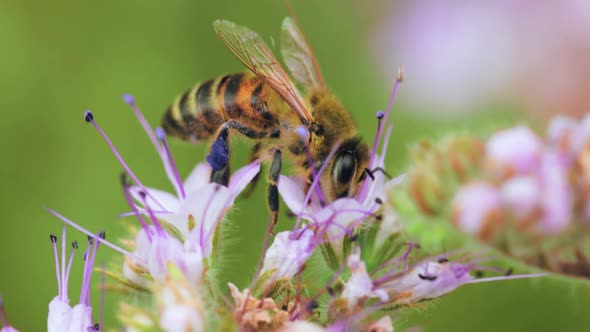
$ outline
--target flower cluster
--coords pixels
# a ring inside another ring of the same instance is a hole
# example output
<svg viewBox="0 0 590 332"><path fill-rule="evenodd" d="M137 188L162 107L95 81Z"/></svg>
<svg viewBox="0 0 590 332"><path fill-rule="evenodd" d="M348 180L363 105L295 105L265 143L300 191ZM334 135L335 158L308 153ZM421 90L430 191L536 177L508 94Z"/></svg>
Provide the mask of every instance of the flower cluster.
<svg viewBox="0 0 590 332"><path fill-rule="evenodd" d="M377 112L377 133L370 154L367 176L362 179L357 190L347 197L328 201L319 180L338 147L333 149L318 169L312 169L308 184L302 176L280 175L277 182L278 192L296 219L291 229L274 234L271 217L263 254L249 286L241 288L229 282L228 287L220 285L217 276L221 265L219 252L223 246L224 221L236 198L259 173L262 161L256 160L234 172L225 186L212 181L212 167L207 162L199 163L183 181L161 128L152 129L130 95L123 98L136 115L153 145L173 188L173 193L145 186L131 169L89 110L83 117L104 139L123 169L121 188L129 209L122 217L132 217L132 236L119 246L106 240L104 233L94 234L53 210L48 210L64 223L88 235L88 246L84 253L83 280L79 300L72 307L68 294L68 280L78 243L74 242L67 260L64 224L60 259L57 236L52 235L59 293L49 304L48 331L103 331L102 308L99 323L92 323L91 276L99 243L120 252L122 261L99 269L103 276L111 279L110 289L119 291L128 298L145 297L148 301L122 301L118 315L127 331L205 331L228 330L253 331L394 331L390 313L400 308L442 296L463 285L476 282L525 277L532 275L505 276L476 279L471 272L494 269L481 265L479 258L454 255L430 256L426 253L416 255L417 244L406 239L389 195L406 179L405 174L392 179L385 170L384 159L392 127L386 125L402 78L400 74L386 112ZM306 128L297 128L302 144L310 157ZM5 326L1 332L13 331L0 308L0 319Z"/></svg>
<svg viewBox="0 0 590 332"><path fill-rule="evenodd" d="M423 146L419 149L427 152L413 168L410 178L410 192L421 212L432 215L449 215L457 227L464 232L508 251L531 254L526 260L557 271L562 263L551 262L551 257L543 257L544 262L537 262L531 257L548 251L550 240L567 245L567 249L582 246L585 236L576 236L581 242L571 242L570 234L586 234L590 221L590 168L587 161L590 154L590 114L581 121L561 116L552 119L544 136L538 135L528 127L522 125L496 132L484 141L472 136L457 136L449 138L439 147ZM439 164L444 155L448 158ZM545 239L540 244L538 239ZM450 210L443 207L450 206Z"/></svg>
<svg viewBox="0 0 590 332"><path fill-rule="evenodd" d="M457 192L453 201L455 220L460 228L483 238L492 237L509 219L522 232L546 236L559 234L587 225L590 220L590 192L587 184L590 178L590 168L586 165L590 150L590 117L586 117L580 124L571 118L557 117L551 121L544 140L527 127L521 126L497 132L489 138L485 145L484 162L484 175L481 180L468 183Z"/></svg>

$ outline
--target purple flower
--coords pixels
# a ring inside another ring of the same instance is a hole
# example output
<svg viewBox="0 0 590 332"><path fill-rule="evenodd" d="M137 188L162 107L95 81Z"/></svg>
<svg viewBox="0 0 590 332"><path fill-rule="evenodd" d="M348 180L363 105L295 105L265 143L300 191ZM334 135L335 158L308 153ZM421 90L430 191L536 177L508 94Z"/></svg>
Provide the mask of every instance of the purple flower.
<svg viewBox="0 0 590 332"><path fill-rule="evenodd" d="M408 305L417 303L422 301L440 297L452 291L465 284L503 280L544 276L546 274L535 274L513 275L475 279L470 273L475 270L490 270L491 268L483 266L478 266L475 261L466 263L455 262L451 261L444 257L434 257L420 262L397 274L389 272L378 279L374 281L378 288L385 291L390 295L391 303L398 305Z"/></svg>
<svg viewBox="0 0 590 332"><path fill-rule="evenodd" d="M129 189L136 202L140 205L141 212L147 213L145 208L153 208L159 205L165 210L161 212L154 212L158 217L176 228L182 237L188 239L202 243L202 250L207 257L211 250L211 236L214 229L233 203L235 199L260 170L260 162L256 161L236 171L232 176L227 187L208 181L211 171L210 166L206 163L201 163L196 166L183 185L187 194L184 198L177 197L173 195L159 190L146 187L145 190L151 194L145 196L145 200L141 197L144 189L136 186ZM191 217L195 225L191 227Z"/></svg>
<svg viewBox="0 0 590 332"><path fill-rule="evenodd" d="M58 286L58 294L49 304L49 311L47 323L48 332L76 332L92 330L100 330L102 327L102 322L97 325L92 323L92 311L90 299L90 294L91 290L90 285L91 277L97 250L99 245L99 241L89 237L88 246L84 253L84 266L82 282L78 303L72 307L70 303L70 299L68 295L68 282L70 275L73 259L78 246L76 240L72 244L72 249L68 259L66 259L66 233L64 224L62 236L61 261L58 249L58 237L52 234L50 238L53 246ZM104 239L104 233L100 233L98 237Z"/></svg>
<svg viewBox="0 0 590 332"><path fill-rule="evenodd" d="M565 152L570 152L574 149L571 145L574 134L578 126L578 122L572 118L565 116L554 116L551 120L548 126L547 131L547 137L550 143L559 149Z"/></svg>
<svg viewBox="0 0 590 332"><path fill-rule="evenodd" d="M576 154L580 153L589 146L590 142L590 114L587 114L577 126L572 134L571 141L571 148L572 152Z"/></svg>
<svg viewBox="0 0 590 332"><path fill-rule="evenodd" d="M534 213L539 208L541 195L541 191L540 184L537 178L533 176L516 176L506 181L501 187L502 204L507 207L518 221L524 221Z"/></svg>
<svg viewBox="0 0 590 332"><path fill-rule="evenodd" d="M377 23L373 40L375 52L384 69L383 73L389 73L401 62L412 74L405 88L407 106L413 110L442 114L453 112L473 112L485 110L485 105L497 105L498 100L515 102L541 115L558 110L587 110L589 76L579 72L581 68L588 68L590 56L590 41L584 28L590 18L590 5L585 1L571 2L566 8L557 2L549 1L440 1L416 0L409 2L386 2L374 7L377 12L371 17L382 17ZM555 65L559 63L559 69L551 70ZM547 18L551 18L552 24L547 24Z"/></svg>
<svg viewBox="0 0 590 332"><path fill-rule="evenodd" d="M360 302L370 298L379 298L381 302L386 303L389 299L388 293L381 289L377 289L374 285L372 280L366 269L365 263L361 260L360 253L360 248L357 247L349 257L348 256L347 264L351 271L351 275L347 281L342 292L341 297L347 301L348 309L352 311Z"/></svg>
<svg viewBox="0 0 590 332"><path fill-rule="evenodd" d="M491 235L490 233L494 227L494 222L502 221L497 218L501 216L501 212L503 207L500 192L494 187L484 182L474 182L463 187L456 193L452 204L454 221L461 230L466 233L483 237L487 237Z"/></svg>
<svg viewBox="0 0 590 332"><path fill-rule="evenodd" d="M557 151L548 151L543 154L540 167L538 174L541 184L542 189L541 198L543 209L543 215L538 224L538 229L541 233L548 234L552 234L560 232L566 229L570 224L572 217L573 198L570 185L568 181L568 176L567 161Z"/></svg>
<svg viewBox="0 0 590 332"><path fill-rule="evenodd" d="M525 174L536 168L539 164L542 151L542 143L539 137L527 127L521 126L497 132L487 141L486 148L486 154L491 163L493 168L500 170L500 177L508 176L514 174Z"/></svg>
<svg viewBox="0 0 590 332"><path fill-rule="evenodd" d="M314 235L312 230L305 228L301 230L293 232L287 231L281 232L275 235L272 245L266 251L264 258L262 269L260 273L261 277L270 272L269 279L273 282L283 279L290 279L300 272L315 248L312 242Z"/></svg>
<svg viewBox="0 0 590 332"><path fill-rule="evenodd" d="M227 187L209 182L211 167L206 163L198 164L183 183L177 170L175 162L169 149L164 131L160 128L152 130L142 114L136 106L131 96L124 96L125 100L132 108L154 146L164 166L164 170L177 193L173 194L145 186L132 171L113 144L88 110L85 114L85 120L91 123L103 137L124 169L127 176L131 178L135 184L130 186L124 177L123 188L126 199L133 211L123 215L136 215L142 227L136 236L134 256L125 261L124 275L132 281L145 286L147 281L142 275L147 272L155 279L161 281L167 276L170 262L179 268L187 279L194 281L200 279L203 270L202 261L211 254L213 239L217 226L238 195L260 170L260 162L256 161L240 169L233 174ZM178 233L174 236L167 231L161 220L174 227Z"/></svg>

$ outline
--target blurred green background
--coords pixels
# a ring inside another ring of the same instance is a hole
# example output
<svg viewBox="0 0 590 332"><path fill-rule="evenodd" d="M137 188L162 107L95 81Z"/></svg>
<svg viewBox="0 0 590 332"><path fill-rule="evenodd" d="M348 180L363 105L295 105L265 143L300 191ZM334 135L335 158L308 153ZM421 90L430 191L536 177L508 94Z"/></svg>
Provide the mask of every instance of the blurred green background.
<svg viewBox="0 0 590 332"><path fill-rule="evenodd" d="M224 47L213 32L211 24L215 19L224 18L246 25L266 37L277 36L281 21L288 13L282 1L273 0L247 1L50 1L3 0L0 4L0 84L2 112L1 130L3 160L0 164L2 215L0 234L0 294L4 296L9 321L22 331L43 331L46 325L47 306L57 291L49 233L61 231L61 223L46 212L43 207L51 207L91 230L105 229L108 239L117 240L126 234L116 214L127 211L117 179L121 168L101 138L83 119L83 110L90 109L142 181L149 186L170 189L156 154L132 113L120 98L123 93L132 93L149 121L156 126L164 110L177 94L201 80L242 69L241 65ZM504 282L467 286L441 299L427 310L407 310L395 320L403 328L422 322L427 331L581 331L589 328L590 292L584 283L564 285L548 277L544 280ZM395 19L395 13L380 12L379 2L294 0L293 4L331 88L354 114L365 137L372 139L375 127L374 112L385 107L393 82L394 70L385 70L376 62L369 36L375 28L375 19ZM449 129L486 131L521 118L514 103L507 101L481 107L495 110L462 117L412 115L402 88L394 117L396 125L388 158L392 173L403 171L408 144L418 138L437 137ZM259 214L263 201L263 186L259 186L254 198L236 202L238 212L233 214L233 239L224 277L246 287L259 257L267 215ZM204 158L206 147L173 142L172 147L182 175ZM107 294L106 327L116 327L117 297ZM80 282L81 259L79 255L70 284L70 298L77 299ZM99 260L108 261L119 254L103 247L99 253ZM243 164L247 154L236 151L234 164ZM86 237L69 229L69 238L82 240ZM98 307L98 294L94 292L95 312ZM410 82L413 74L406 69Z"/></svg>

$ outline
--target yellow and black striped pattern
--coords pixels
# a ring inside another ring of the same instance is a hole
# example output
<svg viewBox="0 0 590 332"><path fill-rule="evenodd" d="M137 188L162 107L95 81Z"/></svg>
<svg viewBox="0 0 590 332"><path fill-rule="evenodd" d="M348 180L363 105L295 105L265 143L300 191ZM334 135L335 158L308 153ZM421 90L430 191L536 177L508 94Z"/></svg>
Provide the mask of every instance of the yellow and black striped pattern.
<svg viewBox="0 0 590 332"><path fill-rule="evenodd" d="M278 102L284 104L273 90L259 78L250 72L246 72L228 75L201 83L176 98L163 117L162 125L167 134L191 141L200 141L211 138L215 135L221 125L230 120L235 120L255 130L266 130L277 127L279 123L279 115L276 110L285 108L274 104ZM277 106L273 112L273 106Z"/></svg>

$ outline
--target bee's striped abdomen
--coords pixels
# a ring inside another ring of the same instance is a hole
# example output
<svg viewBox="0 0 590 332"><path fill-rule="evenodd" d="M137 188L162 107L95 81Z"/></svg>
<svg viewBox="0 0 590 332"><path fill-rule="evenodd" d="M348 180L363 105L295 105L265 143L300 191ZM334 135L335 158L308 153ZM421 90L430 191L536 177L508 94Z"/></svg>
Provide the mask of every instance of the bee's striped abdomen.
<svg viewBox="0 0 590 332"><path fill-rule="evenodd" d="M197 141L207 139L216 133L217 129L226 121L218 111L218 108L213 97L218 80L209 80L197 85L193 88L187 91L176 99L166 112L162 121L163 128L169 134L185 140Z"/></svg>
<svg viewBox="0 0 590 332"><path fill-rule="evenodd" d="M169 134L185 140L198 141L213 137L220 126L228 120L235 120L254 129L265 130L274 127L278 124L278 118L276 113L271 111L269 107L270 103L269 99L276 97L275 92L259 78L252 73L247 72L227 75L216 79L200 83L177 98L167 111L162 121L164 130Z"/></svg>
<svg viewBox="0 0 590 332"><path fill-rule="evenodd" d="M275 97L275 92L259 78L255 74L248 72L229 75L222 78L218 87L217 100L218 104L222 106L222 112L227 119L233 119L257 129L265 129L275 126L278 122L277 114L272 112L269 108L270 98Z"/></svg>

